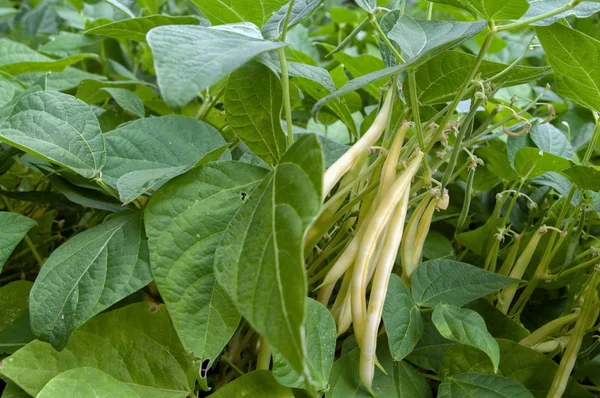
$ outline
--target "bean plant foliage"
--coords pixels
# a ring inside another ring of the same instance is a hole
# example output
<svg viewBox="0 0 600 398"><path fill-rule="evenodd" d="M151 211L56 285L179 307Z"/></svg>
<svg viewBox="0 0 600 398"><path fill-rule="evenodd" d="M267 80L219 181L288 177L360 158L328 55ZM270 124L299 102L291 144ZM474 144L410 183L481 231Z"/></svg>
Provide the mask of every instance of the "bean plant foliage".
<svg viewBox="0 0 600 398"><path fill-rule="evenodd" d="M0 1L0 389L2 398L352 397L413 398L586 398L600 395L600 4L595 0L59 0Z"/></svg>

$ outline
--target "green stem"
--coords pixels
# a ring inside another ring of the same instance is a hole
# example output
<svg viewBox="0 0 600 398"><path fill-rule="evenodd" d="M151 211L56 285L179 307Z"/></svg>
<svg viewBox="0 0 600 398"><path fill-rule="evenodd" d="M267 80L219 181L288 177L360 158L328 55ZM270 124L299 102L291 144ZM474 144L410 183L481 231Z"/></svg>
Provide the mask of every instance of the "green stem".
<svg viewBox="0 0 600 398"><path fill-rule="evenodd" d="M385 43L395 56L400 63L405 63L404 59L393 44L392 44L387 36L383 31L380 26L377 19L374 14L370 14L369 19L373 26L380 36L380 37Z"/></svg>
<svg viewBox="0 0 600 398"><path fill-rule="evenodd" d="M291 105L289 83L289 78L287 62L285 54L284 48L278 48L277 51L279 56L281 67L281 80L283 95L285 115L287 131L288 142L288 146L290 146L294 143Z"/></svg>
<svg viewBox="0 0 600 398"><path fill-rule="evenodd" d="M260 337L260 345L258 357L257 362L257 370L270 370L271 354L271 346L264 337Z"/></svg>
<svg viewBox="0 0 600 398"><path fill-rule="evenodd" d="M427 18L425 19L430 20L432 19L433 9L433 2L429 1L431 2L428 2L427 17Z"/></svg>
<svg viewBox="0 0 600 398"><path fill-rule="evenodd" d="M412 68L408 73L408 78L410 94L410 98L413 117L417 137L421 151L425 151L425 143L421 121L420 116L420 112L417 95L416 75L416 71ZM423 159L423 162L425 170L425 174L426 178L430 178L431 174L431 170L426 155Z"/></svg>
<svg viewBox="0 0 600 398"><path fill-rule="evenodd" d="M295 2L295 0L291 0L289 4L284 23L282 31L280 38L281 41L285 41L286 36L288 29L289 22L291 15Z"/></svg>
<svg viewBox="0 0 600 398"><path fill-rule="evenodd" d="M561 7L528 19L514 22L496 27L498 32L507 30L512 29L518 28L530 25L532 23L554 16L571 9L578 5L582 0L573 0L573 1Z"/></svg>

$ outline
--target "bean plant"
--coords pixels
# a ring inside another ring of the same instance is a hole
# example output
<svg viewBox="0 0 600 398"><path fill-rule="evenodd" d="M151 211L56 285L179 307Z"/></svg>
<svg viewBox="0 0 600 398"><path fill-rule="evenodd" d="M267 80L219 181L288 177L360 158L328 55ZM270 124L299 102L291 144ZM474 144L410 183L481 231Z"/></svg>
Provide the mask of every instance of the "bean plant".
<svg viewBox="0 0 600 398"><path fill-rule="evenodd" d="M594 0L188 0L0 0L0 388L3 398L131 398L240 397L525 398L592 397L600 395L600 162L600 3Z"/></svg>

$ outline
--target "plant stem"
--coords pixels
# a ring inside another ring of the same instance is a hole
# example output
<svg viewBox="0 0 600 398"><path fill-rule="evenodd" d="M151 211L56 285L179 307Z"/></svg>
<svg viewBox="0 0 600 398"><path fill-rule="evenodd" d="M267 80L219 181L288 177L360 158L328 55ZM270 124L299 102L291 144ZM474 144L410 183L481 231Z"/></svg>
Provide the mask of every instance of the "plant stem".
<svg viewBox="0 0 600 398"><path fill-rule="evenodd" d="M561 7L528 19L514 22L496 27L498 32L507 30L512 29L518 28L530 25L532 23L554 16L571 9L578 5L582 0L573 0L573 1Z"/></svg>
<svg viewBox="0 0 600 398"><path fill-rule="evenodd" d="M369 19L375 29L378 33L380 37L385 43L395 56L400 63L405 63L404 59L393 44L392 44L387 36L383 31L380 26L377 19L374 14L370 14Z"/></svg>
<svg viewBox="0 0 600 398"><path fill-rule="evenodd" d="M257 370L270 370L271 354L271 346L264 337L260 337L260 346L257 361Z"/></svg>
<svg viewBox="0 0 600 398"><path fill-rule="evenodd" d="M413 68L408 73L408 78L410 94L410 98L413 117L416 133L421 151L425 151L425 143L420 116L420 112L417 95L416 76L416 72ZM431 170L428 163L427 156L424 156L424 162L425 174L426 178L430 178L431 174Z"/></svg>
<svg viewBox="0 0 600 398"><path fill-rule="evenodd" d="M427 17L427 18L425 19L430 20L432 19L433 9L433 2L429 1L431 2L428 2Z"/></svg>
<svg viewBox="0 0 600 398"><path fill-rule="evenodd" d="M282 31L280 38L281 41L285 41L286 36L288 29L289 22L291 15L295 2L295 0L291 0L288 6L288 8L284 22L284 23Z"/></svg>
<svg viewBox="0 0 600 398"><path fill-rule="evenodd" d="M288 146L290 146L294 143L291 105L289 85L289 78L287 62L285 54L284 48L279 48L277 50L280 61L281 67L281 80L283 95L286 124L287 130Z"/></svg>

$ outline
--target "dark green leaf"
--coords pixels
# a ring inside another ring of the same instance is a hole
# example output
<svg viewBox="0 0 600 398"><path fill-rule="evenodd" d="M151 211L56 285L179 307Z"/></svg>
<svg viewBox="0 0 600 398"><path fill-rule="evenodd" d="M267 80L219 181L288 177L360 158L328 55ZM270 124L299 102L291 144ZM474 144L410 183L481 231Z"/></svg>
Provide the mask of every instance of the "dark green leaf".
<svg viewBox="0 0 600 398"><path fill-rule="evenodd" d="M524 177L533 178L548 172L559 172L571 166L572 164L569 160L559 156L548 153L536 148L524 147L519 149L515 156L515 162L514 160L515 169L520 176Z"/></svg>
<svg viewBox="0 0 600 398"><path fill-rule="evenodd" d="M496 375L472 373L463 373L444 379L439 388L438 398L477 398L481 397L492 398L532 398L534 397L523 385L516 381L500 376Z"/></svg>
<svg viewBox="0 0 600 398"><path fill-rule="evenodd" d="M441 336L431 319L431 313L426 313L422 315L424 324L423 329L423 333L416 346L407 358L407 360L419 367L437 372L444 354L451 346L455 345L455 343Z"/></svg>
<svg viewBox="0 0 600 398"><path fill-rule="evenodd" d="M28 281L15 281L4 286L0 287L0 354L5 353L11 353L25 345L34 339L30 326L28 304L28 299L31 288L33 284Z"/></svg>
<svg viewBox="0 0 600 398"><path fill-rule="evenodd" d="M141 42L145 42L147 33L153 28L166 25L196 25L201 21L197 18L192 16L180 16L152 15L152 16L133 18L118 21L95 27L84 32L90 35L92 34L104 36L116 39L133 40Z"/></svg>
<svg viewBox="0 0 600 398"><path fill-rule="evenodd" d="M516 321L504 314L483 297L466 305L465 307L475 311L484 318L488 330L493 337L506 339L519 342L524 338L529 335L529 331Z"/></svg>
<svg viewBox="0 0 600 398"><path fill-rule="evenodd" d="M132 91L126 89L118 88L104 88L103 90L109 93L121 108L128 112L141 118L145 117L145 112L144 105L141 99Z"/></svg>
<svg viewBox="0 0 600 398"><path fill-rule="evenodd" d="M14 249L32 227L36 225L35 221L29 218L16 213L8 212L0 212L0 224L2 227L0 231L0 273L4 265Z"/></svg>
<svg viewBox="0 0 600 398"><path fill-rule="evenodd" d="M587 190L600 191L600 170L592 166L575 165L562 171L565 174L578 186L583 190Z"/></svg>

